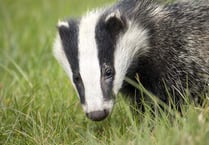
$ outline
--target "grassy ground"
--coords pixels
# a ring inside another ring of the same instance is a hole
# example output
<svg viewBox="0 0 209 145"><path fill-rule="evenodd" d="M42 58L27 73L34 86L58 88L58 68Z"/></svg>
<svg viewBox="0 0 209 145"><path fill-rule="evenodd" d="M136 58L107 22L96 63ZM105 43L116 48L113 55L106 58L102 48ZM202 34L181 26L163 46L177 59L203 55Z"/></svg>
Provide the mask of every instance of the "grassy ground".
<svg viewBox="0 0 209 145"><path fill-rule="evenodd" d="M199 108L189 104L183 112L184 117L180 117L177 112L173 112L172 119L170 113L162 112L160 116L152 117L150 113L135 115L131 113L126 102L119 96L112 115L107 120L97 123L88 120L85 116L70 83L65 74L52 55L52 44L56 30L55 26L58 19L70 16L79 16L88 9L107 3L107 0L90 0L86 1L70 0L56 0L52 1L48 0L0 0L0 145L17 145L32 144L41 145L66 144L104 145L108 144L117 145L195 145L209 145L209 108Z"/></svg>

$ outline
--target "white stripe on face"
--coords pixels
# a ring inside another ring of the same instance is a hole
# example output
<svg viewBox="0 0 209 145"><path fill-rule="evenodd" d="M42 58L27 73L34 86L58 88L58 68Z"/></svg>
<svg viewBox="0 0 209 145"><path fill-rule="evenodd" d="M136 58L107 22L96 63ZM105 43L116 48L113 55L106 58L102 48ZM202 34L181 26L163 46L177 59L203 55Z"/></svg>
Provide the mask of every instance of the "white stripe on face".
<svg viewBox="0 0 209 145"><path fill-rule="evenodd" d="M80 73L85 89L85 99L86 103L83 107L84 111L87 113L95 111L103 111L104 109L111 110L113 104L110 100L110 105L107 105L107 102L104 102L103 94L102 92L100 80L101 76L99 61L98 56L98 51L96 42L95 37L95 29L101 13L100 11L95 11L89 13L81 19L79 27L79 42L78 46L79 52L79 61Z"/></svg>

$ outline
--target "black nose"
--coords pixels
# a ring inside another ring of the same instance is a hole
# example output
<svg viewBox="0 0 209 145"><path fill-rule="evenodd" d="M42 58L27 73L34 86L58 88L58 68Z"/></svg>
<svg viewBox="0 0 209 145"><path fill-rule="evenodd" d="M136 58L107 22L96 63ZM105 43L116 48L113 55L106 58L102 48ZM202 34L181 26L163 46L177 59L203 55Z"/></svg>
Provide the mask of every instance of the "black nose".
<svg viewBox="0 0 209 145"><path fill-rule="evenodd" d="M103 120L108 116L109 112L110 111L104 110L102 111L95 111L87 113L86 114L88 118L94 121L102 121Z"/></svg>

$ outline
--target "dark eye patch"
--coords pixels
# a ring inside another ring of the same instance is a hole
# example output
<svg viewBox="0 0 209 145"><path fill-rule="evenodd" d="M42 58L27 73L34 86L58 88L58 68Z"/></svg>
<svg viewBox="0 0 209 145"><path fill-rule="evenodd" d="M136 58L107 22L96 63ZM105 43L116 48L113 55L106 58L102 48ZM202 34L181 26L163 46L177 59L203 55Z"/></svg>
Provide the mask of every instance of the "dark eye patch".
<svg viewBox="0 0 209 145"><path fill-rule="evenodd" d="M79 30L78 25L78 21L74 20L75 19L70 19L68 22L69 27L62 26L58 28L59 33L62 43L63 48L66 56L70 65L73 75L73 81L75 85L79 95L81 104L85 104L85 91L81 76L80 77L79 70L78 52L78 32Z"/></svg>
<svg viewBox="0 0 209 145"><path fill-rule="evenodd" d="M73 73L73 81L75 85L77 90L80 97L80 100L81 104L85 104L85 90L82 79L80 75L80 73Z"/></svg>
<svg viewBox="0 0 209 145"><path fill-rule="evenodd" d="M101 87L103 94L105 100L109 100L113 98L113 92L112 92L114 76L114 54L116 43L116 36L114 36L112 32L111 34L110 32L107 28L107 26L105 22L105 17L101 17L98 24L96 25L95 34L96 34L95 36L98 52L98 58L100 66L101 72L101 77L100 79Z"/></svg>

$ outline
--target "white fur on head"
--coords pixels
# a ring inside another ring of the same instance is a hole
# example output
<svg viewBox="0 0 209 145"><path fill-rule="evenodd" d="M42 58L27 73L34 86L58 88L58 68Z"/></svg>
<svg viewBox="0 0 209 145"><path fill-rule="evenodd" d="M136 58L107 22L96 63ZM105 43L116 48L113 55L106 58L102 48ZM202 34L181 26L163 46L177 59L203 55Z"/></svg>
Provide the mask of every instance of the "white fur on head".
<svg viewBox="0 0 209 145"><path fill-rule="evenodd" d="M99 63L98 54L98 50L95 38L95 29L98 21L101 15L101 11L94 11L89 13L81 19L79 27L79 42L78 46L79 50L79 59L80 73L85 89L85 99L86 103L83 107L84 111L87 113L95 111L102 111L105 109L110 111L112 109L113 103L112 101L106 102L104 101L100 80L101 76Z"/></svg>

